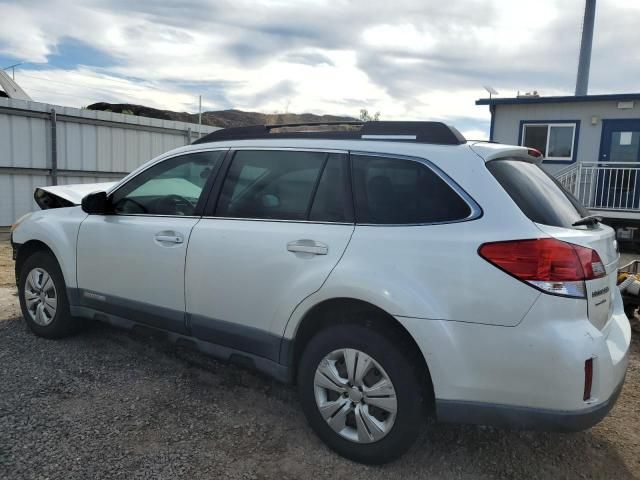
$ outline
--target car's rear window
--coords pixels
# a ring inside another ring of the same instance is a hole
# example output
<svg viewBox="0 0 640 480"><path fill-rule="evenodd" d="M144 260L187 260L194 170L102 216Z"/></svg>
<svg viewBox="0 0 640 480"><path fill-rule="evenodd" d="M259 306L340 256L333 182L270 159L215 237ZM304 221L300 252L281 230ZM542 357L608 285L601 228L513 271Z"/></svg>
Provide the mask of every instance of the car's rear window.
<svg viewBox="0 0 640 480"><path fill-rule="evenodd" d="M486 166L526 216L534 222L557 227L570 227L577 221L590 214L576 198L563 188L558 181L536 164L521 160L509 159L489 161Z"/></svg>

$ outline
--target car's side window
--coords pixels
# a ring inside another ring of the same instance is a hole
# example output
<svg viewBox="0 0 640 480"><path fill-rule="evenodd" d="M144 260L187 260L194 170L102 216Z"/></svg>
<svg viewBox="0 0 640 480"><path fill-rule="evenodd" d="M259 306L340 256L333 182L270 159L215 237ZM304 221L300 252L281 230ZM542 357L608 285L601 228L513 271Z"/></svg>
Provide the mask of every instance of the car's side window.
<svg viewBox="0 0 640 480"><path fill-rule="evenodd" d="M352 155L354 191L357 223L370 224L418 224L444 222L461 220L470 216L471 210L468 204L441 178L429 167L419 162L406 159L392 158L378 156Z"/></svg>
<svg viewBox="0 0 640 480"><path fill-rule="evenodd" d="M320 152L263 150L265 151L239 151L235 154L224 182L216 210L215 215L219 217L287 220L307 220L312 210L313 199L318 198L317 191L322 198L331 192L331 186L323 185L324 171L328 171L335 178L341 179L335 162L341 155ZM343 218L345 213L336 205L331 205L329 200L318 200L318 208L313 202L313 216L326 221L327 215Z"/></svg>
<svg viewBox="0 0 640 480"><path fill-rule="evenodd" d="M223 159L226 151L210 151L183 155L163 161L151 167L132 179L114 193L111 200L116 214L172 215L187 216L193 215L198 202L208 178Z"/></svg>

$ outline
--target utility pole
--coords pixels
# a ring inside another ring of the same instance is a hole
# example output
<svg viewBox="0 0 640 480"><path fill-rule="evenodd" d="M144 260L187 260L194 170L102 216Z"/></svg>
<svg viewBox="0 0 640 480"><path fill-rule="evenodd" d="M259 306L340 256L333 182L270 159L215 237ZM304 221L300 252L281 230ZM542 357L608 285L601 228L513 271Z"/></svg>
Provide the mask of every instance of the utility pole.
<svg viewBox="0 0 640 480"><path fill-rule="evenodd" d="M587 95L588 91L589 73L593 38L596 4L596 0L585 0L585 7L582 34L580 49L578 69L576 82L575 95L580 96Z"/></svg>
<svg viewBox="0 0 640 480"><path fill-rule="evenodd" d="M202 123L202 97L200 94L199 99L199 106L198 125L198 129L199 139L202 135L201 127Z"/></svg>

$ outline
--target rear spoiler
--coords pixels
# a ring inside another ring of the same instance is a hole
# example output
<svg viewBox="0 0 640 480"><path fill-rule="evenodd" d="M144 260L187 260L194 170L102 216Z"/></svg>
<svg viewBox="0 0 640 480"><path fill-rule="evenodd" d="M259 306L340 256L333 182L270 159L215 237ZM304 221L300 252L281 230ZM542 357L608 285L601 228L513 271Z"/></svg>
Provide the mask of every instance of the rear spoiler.
<svg viewBox="0 0 640 480"><path fill-rule="evenodd" d="M37 205L43 210L54 208L62 208L80 205L82 200L87 194L99 191L107 191L118 182L105 182L102 183L66 185L39 187L35 189L34 195L34 199Z"/></svg>
<svg viewBox="0 0 640 480"><path fill-rule="evenodd" d="M485 142L477 142L469 145L472 150L486 162L500 158L512 157L521 158L530 162L541 164L543 159L542 154L536 149L520 146L507 145Z"/></svg>

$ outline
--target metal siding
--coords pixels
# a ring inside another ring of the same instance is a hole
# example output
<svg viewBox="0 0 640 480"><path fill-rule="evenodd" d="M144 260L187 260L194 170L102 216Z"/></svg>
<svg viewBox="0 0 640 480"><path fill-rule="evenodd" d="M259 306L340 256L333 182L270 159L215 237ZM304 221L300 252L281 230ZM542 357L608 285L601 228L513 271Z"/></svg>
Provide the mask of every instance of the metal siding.
<svg viewBox="0 0 640 480"><path fill-rule="evenodd" d="M62 177L59 177L59 185L89 184L91 183L114 182L120 180L122 176L66 176Z"/></svg>
<svg viewBox="0 0 640 480"><path fill-rule="evenodd" d="M34 175L26 175L16 174L14 175L0 175L0 219L8 219L3 225L9 225L21 216L28 212L38 208L33 199L33 193L36 187L47 185L48 178L46 176Z"/></svg>
<svg viewBox="0 0 640 480"><path fill-rule="evenodd" d="M20 117L0 113L0 166L46 168L50 153L46 147L47 141L50 137L48 121L43 119Z"/></svg>
<svg viewBox="0 0 640 480"><path fill-rule="evenodd" d="M125 152L123 157L124 159L124 171L132 171L136 167L138 163L138 159L140 158L138 146L139 142L139 133L128 129L125 133Z"/></svg>
<svg viewBox="0 0 640 480"><path fill-rule="evenodd" d="M23 112L6 113L0 110L0 167L13 167L51 169L51 124L49 119L50 109L55 108L57 115L57 157L59 170L127 172L158 155L187 143L187 128L196 131L198 125L108 112L92 111L12 99L0 98L0 107L28 110L27 114L45 114L46 118L27 117ZM51 185L51 178L40 174L4 173L0 170L0 226L9 225L26 212L38 209L32 198L35 187ZM122 177L107 173L97 176L69 176L60 171L58 184L90 183L114 181ZM113 123L113 125L99 125L79 123L83 119ZM127 124L142 128L156 128L153 132L129 128ZM216 127L202 126L203 133L215 131ZM168 130L159 133L158 128ZM78 121L67 117L77 117ZM68 116L61 120L60 115Z"/></svg>

